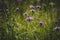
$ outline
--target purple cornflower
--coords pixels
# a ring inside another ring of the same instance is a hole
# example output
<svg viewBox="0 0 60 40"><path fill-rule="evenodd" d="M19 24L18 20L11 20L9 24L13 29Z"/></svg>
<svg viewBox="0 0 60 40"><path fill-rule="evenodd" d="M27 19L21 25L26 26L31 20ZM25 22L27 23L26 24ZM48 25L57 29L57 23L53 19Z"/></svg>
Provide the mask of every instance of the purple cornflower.
<svg viewBox="0 0 60 40"><path fill-rule="evenodd" d="M41 6L39 5L37 5L36 8L41 8Z"/></svg>
<svg viewBox="0 0 60 40"><path fill-rule="evenodd" d="M60 27L55 27L54 30L60 30Z"/></svg>
<svg viewBox="0 0 60 40"><path fill-rule="evenodd" d="M31 21L35 19L32 17L27 17L26 19L27 21Z"/></svg>
<svg viewBox="0 0 60 40"><path fill-rule="evenodd" d="M22 15L27 16L28 16L28 13L26 12Z"/></svg>
<svg viewBox="0 0 60 40"><path fill-rule="evenodd" d="M19 9L17 6L16 10L18 11Z"/></svg>
<svg viewBox="0 0 60 40"><path fill-rule="evenodd" d="M44 22L42 21L39 22L40 25L44 25Z"/></svg>
<svg viewBox="0 0 60 40"><path fill-rule="evenodd" d="M36 11L33 9L29 10L33 13Z"/></svg>
<svg viewBox="0 0 60 40"><path fill-rule="evenodd" d="M30 4L30 8L33 9L36 7L32 5L31 6Z"/></svg>

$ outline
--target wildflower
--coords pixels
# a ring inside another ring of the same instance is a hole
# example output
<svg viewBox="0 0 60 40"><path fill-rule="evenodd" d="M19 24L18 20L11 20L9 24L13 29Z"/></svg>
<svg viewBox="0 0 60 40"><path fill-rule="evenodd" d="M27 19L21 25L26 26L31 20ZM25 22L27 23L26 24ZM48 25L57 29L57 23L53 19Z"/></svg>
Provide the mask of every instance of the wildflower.
<svg viewBox="0 0 60 40"><path fill-rule="evenodd" d="M31 21L35 19L32 17L27 17L26 19L27 21Z"/></svg>
<svg viewBox="0 0 60 40"><path fill-rule="evenodd" d="M37 5L36 8L41 8L41 6L39 5Z"/></svg>
<svg viewBox="0 0 60 40"><path fill-rule="evenodd" d="M44 25L44 22L42 21L39 22L40 25Z"/></svg>
<svg viewBox="0 0 60 40"><path fill-rule="evenodd" d="M60 30L60 27L55 27L54 30Z"/></svg>
<svg viewBox="0 0 60 40"><path fill-rule="evenodd" d="M33 9L29 10L33 13L36 11Z"/></svg>
<svg viewBox="0 0 60 40"><path fill-rule="evenodd" d="M33 9L36 7L32 5L31 6L30 4L30 8Z"/></svg>
<svg viewBox="0 0 60 40"><path fill-rule="evenodd" d="M19 10L19 8L16 8L16 10Z"/></svg>
<svg viewBox="0 0 60 40"><path fill-rule="evenodd" d="M26 12L22 15L27 16L28 16L28 13Z"/></svg>

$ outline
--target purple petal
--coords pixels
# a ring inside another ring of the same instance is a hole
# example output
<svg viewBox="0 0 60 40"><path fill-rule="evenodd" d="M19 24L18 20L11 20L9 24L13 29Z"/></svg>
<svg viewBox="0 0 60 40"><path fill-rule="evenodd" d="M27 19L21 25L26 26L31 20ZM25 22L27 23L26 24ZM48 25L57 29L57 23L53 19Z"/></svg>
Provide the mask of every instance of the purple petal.
<svg viewBox="0 0 60 40"><path fill-rule="evenodd" d="M60 30L60 27L55 27L54 30Z"/></svg>
<svg viewBox="0 0 60 40"><path fill-rule="evenodd" d="M33 9L36 7L32 5L31 6L30 4L30 8Z"/></svg>
<svg viewBox="0 0 60 40"><path fill-rule="evenodd" d="M33 13L36 11L33 9L29 10Z"/></svg>
<svg viewBox="0 0 60 40"><path fill-rule="evenodd" d="M39 5L37 5L36 8L41 8L41 6Z"/></svg>
<svg viewBox="0 0 60 40"><path fill-rule="evenodd" d="M19 10L19 8L16 8L16 10Z"/></svg>
<svg viewBox="0 0 60 40"><path fill-rule="evenodd" d="M44 22L42 21L39 22L40 25L44 25Z"/></svg>
<svg viewBox="0 0 60 40"><path fill-rule="evenodd" d="M31 21L35 19L32 17L27 17L26 19L27 21Z"/></svg>

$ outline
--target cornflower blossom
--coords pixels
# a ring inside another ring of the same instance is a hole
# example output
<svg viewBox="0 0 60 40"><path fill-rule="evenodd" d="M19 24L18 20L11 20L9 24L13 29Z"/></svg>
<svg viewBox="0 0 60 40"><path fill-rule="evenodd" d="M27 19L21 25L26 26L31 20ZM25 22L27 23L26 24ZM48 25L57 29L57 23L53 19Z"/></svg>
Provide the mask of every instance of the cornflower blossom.
<svg viewBox="0 0 60 40"><path fill-rule="evenodd" d="M41 6L39 5L37 5L36 8L41 8Z"/></svg>
<svg viewBox="0 0 60 40"><path fill-rule="evenodd" d="M30 5L30 9L34 9L35 7L36 6Z"/></svg>
<svg viewBox="0 0 60 40"><path fill-rule="evenodd" d="M27 17L26 19L27 21L31 21L35 19L32 17Z"/></svg>
<svg viewBox="0 0 60 40"><path fill-rule="evenodd" d="M26 12L22 15L24 16L28 16L28 13Z"/></svg>
<svg viewBox="0 0 60 40"><path fill-rule="evenodd" d="M17 0L17 2L22 2L22 0Z"/></svg>
<svg viewBox="0 0 60 40"><path fill-rule="evenodd" d="M36 11L33 9L29 10L33 13Z"/></svg>
<svg viewBox="0 0 60 40"><path fill-rule="evenodd" d="M39 22L40 25L44 25L44 22L42 21Z"/></svg>
<svg viewBox="0 0 60 40"><path fill-rule="evenodd" d="M17 12L19 9L20 8L16 8Z"/></svg>
<svg viewBox="0 0 60 40"><path fill-rule="evenodd" d="M55 27L54 30L60 30L60 27Z"/></svg>

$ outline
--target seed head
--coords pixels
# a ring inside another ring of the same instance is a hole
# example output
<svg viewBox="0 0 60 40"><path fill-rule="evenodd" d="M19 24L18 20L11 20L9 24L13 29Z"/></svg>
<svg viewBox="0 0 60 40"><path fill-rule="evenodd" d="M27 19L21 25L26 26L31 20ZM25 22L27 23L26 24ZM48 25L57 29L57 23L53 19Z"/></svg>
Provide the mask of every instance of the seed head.
<svg viewBox="0 0 60 40"><path fill-rule="evenodd" d="M44 25L44 22L42 21L39 22L40 25Z"/></svg>

